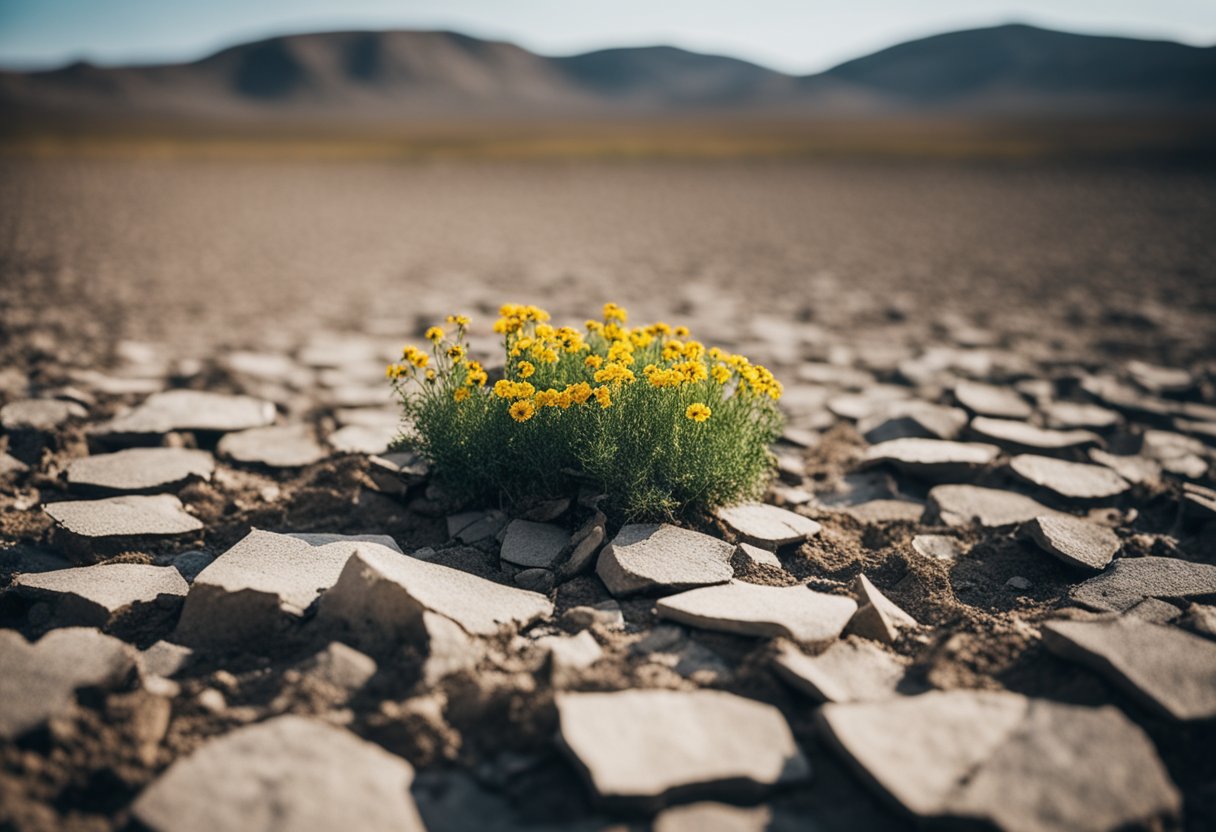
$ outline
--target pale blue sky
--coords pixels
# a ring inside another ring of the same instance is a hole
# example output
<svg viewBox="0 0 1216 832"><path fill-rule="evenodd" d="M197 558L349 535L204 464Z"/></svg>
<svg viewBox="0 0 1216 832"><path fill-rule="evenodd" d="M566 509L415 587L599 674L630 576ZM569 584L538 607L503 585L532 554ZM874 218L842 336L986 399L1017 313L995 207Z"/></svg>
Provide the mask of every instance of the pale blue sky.
<svg viewBox="0 0 1216 832"><path fill-rule="evenodd" d="M1017 21L1074 31L1167 38L1198 45L1216 44L1216 0L753 0L727 3L720 0L615 0L609 3L565 0L0 0L0 66L31 68L55 66L81 58L104 64L192 60L233 43L286 32L363 28L446 28L515 42L544 54L566 54L610 46L670 44L694 50L734 55L789 72L810 73L904 40L950 30Z"/></svg>

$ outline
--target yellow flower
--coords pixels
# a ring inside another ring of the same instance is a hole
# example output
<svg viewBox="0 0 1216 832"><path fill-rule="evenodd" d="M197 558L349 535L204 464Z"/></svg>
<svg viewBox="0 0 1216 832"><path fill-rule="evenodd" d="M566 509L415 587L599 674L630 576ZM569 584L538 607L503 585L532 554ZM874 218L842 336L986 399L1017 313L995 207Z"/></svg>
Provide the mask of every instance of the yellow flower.
<svg viewBox="0 0 1216 832"><path fill-rule="evenodd" d="M446 317L446 322L451 323L462 329L467 328L471 320L467 316L461 315L453 314Z"/></svg>
<svg viewBox="0 0 1216 832"><path fill-rule="evenodd" d="M693 360L698 360L705 354L705 348L702 343L695 341L688 341L684 347L683 354L686 359Z"/></svg>
<svg viewBox="0 0 1216 832"><path fill-rule="evenodd" d="M466 387L459 387L453 394L455 402L461 402L467 400L470 395L469 389Z"/></svg>
<svg viewBox="0 0 1216 832"><path fill-rule="evenodd" d="M454 345L447 349L447 355L454 360L458 360L465 355L465 347L458 345Z"/></svg>
<svg viewBox="0 0 1216 832"><path fill-rule="evenodd" d="M517 364L518 373L521 379L526 379L532 376L535 372L535 366L531 363L527 361L522 361Z"/></svg>
<svg viewBox="0 0 1216 832"><path fill-rule="evenodd" d="M488 375L482 367L479 362L473 361L467 362L467 372L465 384L471 386L477 385L482 387L488 380Z"/></svg>
<svg viewBox="0 0 1216 832"><path fill-rule="evenodd" d="M581 405L585 403L592 395L592 388L587 382L578 382L567 387L565 393L569 394L574 403Z"/></svg>
<svg viewBox="0 0 1216 832"><path fill-rule="evenodd" d="M557 406L561 394L555 389L550 388L550 389L536 392L535 400L536 406L540 407Z"/></svg>
<svg viewBox="0 0 1216 832"><path fill-rule="evenodd" d="M426 372L426 380L429 382L434 382L436 379L436 372L432 369L428 369Z"/></svg>
<svg viewBox="0 0 1216 832"><path fill-rule="evenodd" d="M533 357L544 363L551 364L556 363L559 357L557 352L551 348L545 347L540 344L536 344L530 351Z"/></svg>
<svg viewBox="0 0 1216 832"><path fill-rule="evenodd" d="M682 380L691 383L702 381L709 377L704 364L699 361L685 361L672 367L672 370L678 374Z"/></svg>
<svg viewBox="0 0 1216 832"><path fill-rule="evenodd" d="M633 372L623 365L614 363L606 364L602 369L595 372L594 379L597 383L612 383L631 382L635 380L635 376Z"/></svg>
<svg viewBox="0 0 1216 832"><path fill-rule="evenodd" d="M599 369L603 363L603 357L593 354L586 357L584 361L585 366L590 369Z"/></svg>
<svg viewBox="0 0 1216 832"><path fill-rule="evenodd" d="M426 339L436 343L442 340L444 336L444 332L442 328L436 326L432 326L426 330L425 335Z"/></svg>
<svg viewBox="0 0 1216 832"><path fill-rule="evenodd" d="M699 423L702 423L709 419L712 413L711 409L706 405L702 403L694 403L689 405L685 412L686 418Z"/></svg>
<svg viewBox="0 0 1216 832"><path fill-rule="evenodd" d="M494 387L494 392L496 396L506 399L519 399L530 398L535 392L535 388L530 383L524 382L512 382L508 380L498 380Z"/></svg>
<svg viewBox="0 0 1216 832"><path fill-rule="evenodd" d="M688 328L684 326L678 326L674 328L673 333L677 338L685 338L689 337L690 333Z"/></svg>
<svg viewBox="0 0 1216 832"><path fill-rule="evenodd" d="M664 346L662 352L662 358L666 361L675 361L683 356L683 343L677 340L670 340Z"/></svg>
<svg viewBox="0 0 1216 832"><path fill-rule="evenodd" d="M603 314L605 322L612 321L618 321L623 324L627 319L627 311L623 308L614 303L606 303L603 308Z"/></svg>
<svg viewBox="0 0 1216 832"><path fill-rule="evenodd" d="M729 368L722 364L717 364L711 372L714 381L720 384L725 384L729 379L731 375Z"/></svg>
<svg viewBox="0 0 1216 832"><path fill-rule="evenodd" d="M535 407L531 401L525 400L520 400L510 406L509 411L511 418L518 422L525 422L535 415Z"/></svg>
<svg viewBox="0 0 1216 832"><path fill-rule="evenodd" d="M600 405L602 409L606 409L612 405L611 395L609 389L606 387L596 387L593 392L596 400Z"/></svg>
<svg viewBox="0 0 1216 832"><path fill-rule="evenodd" d="M617 363L628 366L633 363L633 346L627 341L619 341L612 344L609 349L607 356L607 360L613 363Z"/></svg>

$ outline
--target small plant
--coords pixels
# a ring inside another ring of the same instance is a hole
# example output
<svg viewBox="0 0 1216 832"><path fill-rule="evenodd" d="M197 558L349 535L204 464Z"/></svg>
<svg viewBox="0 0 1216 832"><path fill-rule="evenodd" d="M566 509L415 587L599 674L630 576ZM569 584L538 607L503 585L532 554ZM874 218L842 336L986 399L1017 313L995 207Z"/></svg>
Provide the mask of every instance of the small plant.
<svg viewBox="0 0 1216 832"><path fill-rule="evenodd" d="M518 500L568 495L585 484L608 496L608 507L628 520L656 520L759 496L774 466L768 447L780 433L782 421L776 403L783 388L768 370L741 357L694 341L686 328L657 324L628 328L626 310L614 304L605 304L602 321L588 321L584 330L549 325L549 314L535 306L504 305L493 330L503 337L503 377L490 385L487 370L469 356L466 340L469 319L458 315L447 317L448 329L433 327L426 331L429 349L408 346L387 373L400 397L411 429L396 445L416 450L429 460L440 485L461 498Z"/></svg>

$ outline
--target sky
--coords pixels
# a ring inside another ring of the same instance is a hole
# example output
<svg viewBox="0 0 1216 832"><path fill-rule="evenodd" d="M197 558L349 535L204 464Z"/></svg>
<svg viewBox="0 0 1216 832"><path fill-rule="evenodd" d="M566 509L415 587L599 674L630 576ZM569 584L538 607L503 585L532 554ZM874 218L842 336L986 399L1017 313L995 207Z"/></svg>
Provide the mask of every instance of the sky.
<svg viewBox="0 0 1216 832"><path fill-rule="evenodd" d="M0 0L0 66L23 69L50 68L81 59L104 65L190 61L232 44L279 34L340 29L439 28L515 42L540 54L561 55L608 47L669 44L697 51L731 55L795 74L811 73L905 40L948 31L1017 21L1072 31L1171 39L1202 46L1216 44L1216 0L746 0L616 0L607 3L582 0Z"/></svg>

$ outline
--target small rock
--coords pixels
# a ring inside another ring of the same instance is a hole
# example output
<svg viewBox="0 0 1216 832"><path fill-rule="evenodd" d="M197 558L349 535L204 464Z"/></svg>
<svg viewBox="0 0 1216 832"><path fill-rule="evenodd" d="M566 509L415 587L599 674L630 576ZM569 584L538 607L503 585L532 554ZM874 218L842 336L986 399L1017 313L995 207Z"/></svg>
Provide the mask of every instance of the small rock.
<svg viewBox="0 0 1216 832"><path fill-rule="evenodd" d="M119 538L167 538L194 534L203 529L203 524L187 512L179 499L172 495L161 494L145 496L126 495L91 501L67 501L45 504L42 509L56 522L57 530L74 550L91 552L95 545Z"/></svg>
<svg viewBox="0 0 1216 832"><path fill-rule="evenodd" d="M507 523L506 515L502 511L493 510L486 512L474 511L448 516L447 521L448 535L450 539L454 539L465 544L470 544L496 537Z"/></svg>
<svg viewBox="0 0 1216 832"><path fill-rule="evenodd" d="M897 696L896 689L905 674L905 666L902 660L868 641L854 638L833 643L822 653L816 656L809 656L790 644L782 644L774 660L774 667L779 675L794 688L818 702L860 702L887 699Z"/></svg>
<svg viewBox="0 0 1216 832"><path fill-rule="evenodd" d="M658 616L696 627L758 637L784 636L807 646L816 646L837 639L858 606L852 599L815 592L804 586L776 587L733 581L725 585L699 588L661 599L655 604Z"/></svg>
<svg viewBox="0 0 1216 832"><path fill-rule="evenodd" d="M326 440L332 449L339 453L384 456L402 431L399 425L370 426L356 425L348 425L330 434Z"/></svg>
<svg viewBox="0 0 1216 832"><path fill-rule="evenodd" d="M212 832L221 828L254 832L293 829L423 832L424 828L409 792L413 777L412 767L404 760L348 732L312 718L287 715L242 728L212 740L168 768L140 794L132 806L134 818L156 832Z"/></svg>
<svg viewBox="0 0 1216 832"><path fill-rule="evenodd" d="M427 657L423 666L422 677L427 687L432 687L451 674L475 667L483 654L482 648L454 621L436 613L424 611L421 617L422 626L425 631L425 641L427 649Z"/></svg>
<svg viewBox="0 0 1216 832"><path fill-rule="evenodd" d="M1072 589L1068 595L1072 601L1083 606L1100 611L1125 611L1148 597L1181 600L1216 596L1216 566L1167 557L1118 558L1101 574L1087 580Z"/></svg>
<svg viewBox="0 0 1216 832"><path fill-rule="evenodd" d="M572 538L572 542L577 541L567 560L560 565L558 572L559 577L565 580L590 570L595 562L596 555L602 546L606 536L606 530L602 521L592 526L580 537L578 533Z"/></svg>
<svg viewBox="0 0 1216 832"><path fill-rule="evenodd" d="M1041 516L1057 516L1059 513L1026 496L1014 492L968 485L939 485L928 491L929 511L937 516L948 526L967 526L976 523L981 526L991 528L1020 524Z"/></svg>
<svg viewBox="0 0 1216 832"><path fill-rule="evenodd" d="M372 658L339 642L331 642L326 648L301 662L297 667L303 673L341 690L353 692L363 687L377 672L377 664Z"/></svg>
<svg viewBox="0 0 1216 832"><path fill-rule="evenodd" d="M739 543L735 550L735 556L741 558L743 562L753 567L763 567L781 569L782 565L774 552L745 543Z"/></svg>
<svg viewBox="0 0 1216 832"><path fill-rule="evenodd" d="M967 422L967 414L961 409L917 401L895 401L859 422L858 429L867 441L875 445L902 438L921 438L943 440L954 440Z"/></svg>
<svg viewBox="0 0 1216 832"><path fill-rule="evenodd" d="M734 575L729 562L735 546L713 537L667 524L625 525L602 551L597 561L596 572L612 594L617 597L641 593L671 593L694 587L725 583Z"/></svg>
<svg viewBox="0 0 1216 832"><path fill-rule="evenodd" d="M1043 626L1044 643L1053 653L1087 666L1117 685L1148 707L1172 719L1180 721L1206 720L1216 716L1216 644L1175 627L1149 623L1133 616L1092 621L1052 621Z"/></svg>
<svg viewBox="0 0 1216 832"><path fill-rule="evenodd" d="M421 456L411 451L399 451L369 457L368 475L374 489L390 496L404 496L412 486L424 481L429 475L429 466Z"/></svg>
<svg viewBox="0 0 1216 832"><path fill-rule="evenodd" d="M719 691L632 690L609 693L564 693L556 696L562 742L602 802L646 809L658 808L676 794L683 800L708 793L716 798L753 798L780 784L806 779L811 772L781 713L772 706Z"/></svg>
<svg viewBox="0 0 1216 832"><path fill-rule="evenodd" d="M744 541L765 548L771 549L802 542L819 533L821 528L817 522L791 511L760 503L750 503L717 509L715 515L733 533Z"/></svg>
<svg viewBox="0 0 1216 832"><path fill-rule="evenodd" d="M555 586L555 575L552 570L541 568L531 568L522 570L514 576L515 583L524 589L543 594L548 593Z"/></svg>
<svg viewBox="0 0 1216 832"><path fill-rule="evenodd" d="M1147 598L1127 610L1126 614L1154 624L1167 624L1178 619L1181 614L1180 610L1168 602L1153 598Z"/></svg>
<svg viewBox="0 0 1216 832"><path fill-rule="evenodd" d="M738 807L721 803L702 802L666 809L655 817L651 832L764 832L771 829L772 812L766 807Z"/></svg>
<svg viewBox="0 0 1216 832"><path fill-rule="evenodd" d="M172 676L187 665L193 657L193 651L187 647L162 640L153 644L139 654L139 660L144 676L166 677Z"/></svg>
<svg viewBox="0 0 1216 832"><path fill-rule="evenodd" d="M1065 431L1040 428L1025 422L976 416L971 422L970 429L980 437L996 444L1018 450L1060 450L1101 444L1101 439L1097 434L1083 430L1071 430Z"/></svg>
<svg viewBox="0 0 1216 832"><path fill-rule="evenodd" d="M1162 473L1161 466L1155 461L1143 456L1135 455L1129 456L1112 454L1097 448L1093 448L1088 451L1088 456L1092 462L1110 468L1126 481L1133 484L1146 484L1158 482Z"/></svg>
<svg viewBox="0 0 1216 832"><path fill-rule="evenodd" d="M915 535L912 540L911 544L914 550L921 555L939 560L951 561L955 560L963 554L963 545L957 538L943 535Z"/></svg>
<svg viewBox="0 0 1216 832"><path fill-rule="evenodd" d="M1150 393L1163 394L1176 394L1188 392L1195 384L1194 376L1186 369L1160 366L1140 361L1130 361L1127 365L1127 370L1135 382Z"/></svg>
<svg viewBox="0 0 1216 832"><path fill-rule="evenodd" d="M308 425L285 425L257 428L226 434L216 448L220 455L240 463L260 465L272 468L298 468L314 464L326 458L329 454L316 439Z"/></svg>
<svg viewBox="0 0 1216 832"><path fill-rule="evenodd" d="M1046 423L1048 427L1058 429L1077 429L1104 430L1118 425L1119 415L1114 411L1091 403L1053 402L1045 408Z"/></svg>
<svg viewBox="0 0 1216 832"><path fill-rule="evenodd" d="M0 734L0 738L10 742L54 717L68 714L74 706L76 690L83 687L118 688L132 675L136 665L136 652L123 642L89 628L65 628L52 631L31 645L13 630L0 630Z"/></svg>
<svg viewBox="0 0 1216 832"><path fill-rule="evenodd" d="M537 640L537 645L550 652L555 682L557 677L584 669L591 666L603 656L603 650L592 634L586 629L574 636L546 636Z"/></svg>
<svg viewBox="0 0 1216 832"><path fill-rule="evenodd" d="M1113 470L1104 466L1072 462L1036 455L1017 455L1009 461L1010 470L1023 480L1043 488L1062 498L1088 500L1112 497L1126 492L1131 486Z"/></svg>
<svg viewBox="0 0 1216 832"><path fill-rule="evenodd" d="M863 462L868 465L888 464L911 475L932 480L946 480L969 477L993 462L999 454L999 449L993 445L918 438L894 439L874 446L866 451Z"/></svg>
<svg viewBox="0 0 1216 832"><path fill-rule="evenodd" d="M1013 389L969 381L961 381L954 388L954 395L959 404L975 414L981 416L1011 419L1022 419L1029 418L1033 411L1029 404Z"/></svg>
<svg viewBox="0 0 1216 832"><path fill-rule="evenodd" d="M1028 579L1022 576L1014 576L1005 581L1005 586L1017 590L1027 590L1031 588L1032 582Z"/></svg>
<svg viewBox="0 0 1216 832"><path fill-rule="evenodd" d="M850 590L857 603L857 608L848 622L848 632L867 638L873 639L889 644L897 640L899 629L914 628L919 625L913 618L883 595L863 574L859 574L850 585Z"/></svg>
<svg viewBox="0 0 1216 832"><path fill-rule="evenodd" d="M615 601L611 600L590 606L579 606L568 609L559 620L559 624L565 629L572 631L586 629L594 625L598 625L610 630L624 630L625 622L620 605Z"/></svg>
<svg viewBox="0 0 1216 832"><path fill-rule="evenodd" d="M1104 569L1111 561L1121 546L1118 536L1110 529L1087 520L1070 516L1059 515L1034 518L1022 527L1022 534L1031 540L1046 552L1073 566L1096 571Z"/></svg>
<svg viewBox="0 0 1216 832"><path fill-rule="evenodd" d="M27 431L39 433L51 433L72 419L82 419L87 417L87 411L78 403L57 399L27 399L12 401L0 408L0 426L8 433Z"/></svg>
<svg viewBox="0 0 1216 832"><path fill-rule="evenodd" d="M899 499L901 500L873 500L850 505L843 509L844 513L863 523L870 524L898 522L918 522L924 513L924 504L917 502Z"/></svg>
<svg viewBox="0 0 1216 832"><path fill-rule="evenodd" d="M514 520L507 526L500 553L502 560L521 566L539 568L552 568L564 552L570 541L570 535L566 530L554 525L523 520Z"/></svg>
<svg viewBox="0 0 1216 832"><path fill-rule="evenodd" d="M223 714L228 708L227 700L222 692L214 688L206 688L199 692L196 698L197 704L205 710L213 714L218 715Z"/></svg>
<svg viewBox="0 0 1216 832"><path fill-rule="evenodd" d="M107 629L139 606L170 602L179 605L190 587L175 568L131 563L93 565L48 572L18 575L12 584L17 591L28 597L50 599L55 605L57 619L68 623Z"/></svg>
<svg viewBox="0 0 1216 832"><path fill-rule="evenodd" d="M210 480L216 464L210 453L204 451L176 448L133 448L114 453L102 454L76 459L69 463L66 470L66 479L70 488L77 491L113 494L171 490L193 479Z"/></svg>
<svg viewBox="0 0 1216 832"><path fill-rule="evenodd" d="M1188 627L1195 632L1209 638L1216 638L1216 606L1197 604L1189 604L1181 623Z"/></svg>

